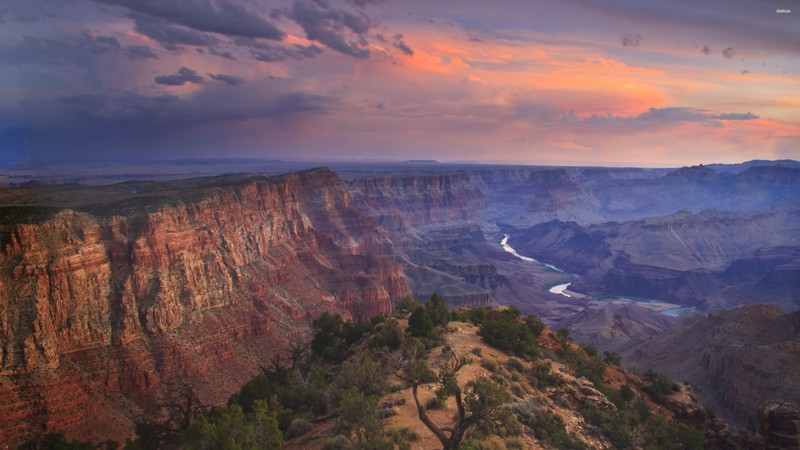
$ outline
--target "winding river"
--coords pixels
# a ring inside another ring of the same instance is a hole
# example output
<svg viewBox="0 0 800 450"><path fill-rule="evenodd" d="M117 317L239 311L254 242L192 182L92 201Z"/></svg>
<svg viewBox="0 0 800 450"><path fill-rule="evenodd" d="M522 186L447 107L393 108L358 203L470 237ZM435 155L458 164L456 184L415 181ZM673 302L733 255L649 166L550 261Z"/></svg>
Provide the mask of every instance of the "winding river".
<svg viewBox="0 0 800 450"><path fill-rule="evenodd" d="M505 233L503 238L499 243L505 251L524 261L536 263L558 272L565 273L563 270L555 266L520 254L512 247L508 243L509 235ZM673 308L657 311L662 314L674 317L678 317L691 314L697 311L694 307L676 304L672 304ZM549 288L549 292L571 298L572 296L566 292L571 284L570 282L553 286ZM660 303L670 305L669 303L657 300L621 298L620 300L642 303Z"/></svg>
<svg viewBox="0 0 800 450"><path fill-rule="evenodd" d="M564 272L564 271L553 265L536 260L536 259L521 255L513 248L508 244L508 240L510 236L508 234L504 234L504 238L502 239L500 243L503 248L506 252L510 253L518 258L528 262L532 262L540 264L553 270L559 272Z"/></svg>

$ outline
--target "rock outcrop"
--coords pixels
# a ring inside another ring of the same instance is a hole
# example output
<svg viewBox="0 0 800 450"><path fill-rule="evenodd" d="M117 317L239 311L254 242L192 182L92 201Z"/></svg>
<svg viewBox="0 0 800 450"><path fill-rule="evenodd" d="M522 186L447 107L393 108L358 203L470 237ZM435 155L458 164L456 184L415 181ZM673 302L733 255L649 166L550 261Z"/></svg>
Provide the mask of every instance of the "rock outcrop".
<svg viewBox="0 0 800 450"><path fill-rule="evenodd" d="M213 405L225 400L289 339L302 335L316 315L328 310L359 318L391 312L392 301L409 293L407 281L390 242L377 224L354 207L347 189L332 171L320 169L277 177L247 176L225 177L186 182L148 184L118 201L61 210L51 218L37 223L13 223L0 229L0 442L14 442L28 434L57 429L84 439L123 439L131 434L134 415L152 410L173 381L192 382L203 401ZM85 188L85 195L106 198L115 187Z"/></svg>
<svg viewBox="0 0 800 450"><path fill-rule="evenodd" d="M760 410L759 415L759 434L764 441L765 448L769 450L796 450L800 449L800 402L795 401L777 400L772 400L764 404Z"/></svg>
<svg viewBox="0 0 800 450"><path fill-rule="evenodd" d="M665 373L675 380L690 382L700 400L712 406L719 416L738 427L757 424L758 411L764 402L776 399L799 401L800 381L797 370L800 365L800 312L789 314L779 307L771 305L748 305L736 309L719 311L709 315L689 318L634 348L623 352L623 360L627 366L641 371L652 370Z"/></svg>

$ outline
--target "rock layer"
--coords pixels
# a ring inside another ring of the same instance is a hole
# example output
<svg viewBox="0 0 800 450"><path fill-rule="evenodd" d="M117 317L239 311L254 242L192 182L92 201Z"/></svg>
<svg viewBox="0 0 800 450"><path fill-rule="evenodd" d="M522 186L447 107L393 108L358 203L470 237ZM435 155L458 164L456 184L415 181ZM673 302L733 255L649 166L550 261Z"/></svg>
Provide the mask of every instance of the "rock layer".
<svg viewBox="0 0 800 450"><path fill-rule="evenodd" d="M180 379L195 384L202 399L211 404L223 401L293 334L306 331L310 320L326 309L361 317L390 313L392 301L409 293L403 270L394 260L394 248L377 225L353 207L348 191L332 171L322 169L276 177L224 177L202 181L189 190L167 191L160 184L123 202L82 207L83 212L67 209L40 223L17 223L0 229L0 442L13 442L27 434L59 429L74 437L119 440L131 434L133 414L152 409L172 382ZM131 207L140 197L147 207Z"/></svg>

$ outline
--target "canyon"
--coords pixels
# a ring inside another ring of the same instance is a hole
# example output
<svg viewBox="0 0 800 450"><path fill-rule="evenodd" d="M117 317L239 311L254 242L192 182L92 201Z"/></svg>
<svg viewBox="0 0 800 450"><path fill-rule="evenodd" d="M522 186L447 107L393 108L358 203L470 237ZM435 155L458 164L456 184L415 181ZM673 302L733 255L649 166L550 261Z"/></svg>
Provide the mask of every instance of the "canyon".
<svg viewBox="0 0 800 450"><path fill-rule="evenodd" d="M0 441L14 442L20 437L57 429L89 440L132 438L134 421L142 414L158 416L166 394L181 383L191 383L205 405L221 404L292 339L302 339L313 319L326 310L352 317L368 317L391 312L393 301L409 293L405 275L394 259L393 246L377 224L354 208L348 192L333 172L323 169L276 177L234 176L172 183L143 183L105 188L76 188L59 193L72 208L56 211L51 217L29 220L24 215L43 206L52 192L14 192L39 206L15 207L16 223L2 227L0 270L2 333L0 369Z"/></svg>
<svg viewBox="0 0 800 450"><path fill-rule="evenodd" d="M0 189L0 314L2 357L0 361L0 441L17 442L22 437L53 429L96 441L132 437L134 422L142 416L163 417L165 398L181 384L189 382L206 405L220 404L289 343L307 338L311 321L327 310L353 319L389 314L395 301L409 295L424 299L439 291L450 307L508 305L541 317L549 326L569 328L574 338L620 354L636 369L664 369L649 359L662 353L661 337L694 332L701 343L713 342L712 337L683 328L696 322L702 331L715 328L701 321L741 305L770 304L789 315L800 308L800 169L793 161L766 162L667 169L552 167L452 164L331 164L331 169L305 169L302 164L272 164L279 175L231 175L175 180L168 176L97 185L36 183ZM690 360L694 376L670 375L691 381L701 401L710 401L722 416L743 425L775 391L747 391L752 375L736 372L734 363ZM701 380L711 376L727 379L723 401ZM661 311L690 306L696 317L669 317ZM797 354L784 353L787 368L800 366ZM523 259L504 250L501 242L513 247ZM753 371L771 380L779 375ZM549 290L569 283L565 290Z"/></svg>

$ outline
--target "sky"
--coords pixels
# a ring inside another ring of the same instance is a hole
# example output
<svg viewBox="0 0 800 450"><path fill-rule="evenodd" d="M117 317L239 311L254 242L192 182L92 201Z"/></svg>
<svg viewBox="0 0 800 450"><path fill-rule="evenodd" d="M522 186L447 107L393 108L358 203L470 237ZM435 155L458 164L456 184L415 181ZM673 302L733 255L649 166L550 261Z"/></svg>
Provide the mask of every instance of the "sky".
<svg viewBox="0 0 800 450"><path fill-rule="evenodd" d="M759 159L800 159L800 0L286 0L5 0L0 7L0 161L57 160L127 160L238 157L337 160L392 160L425 159L524 164L674 166Z"/></svg>

